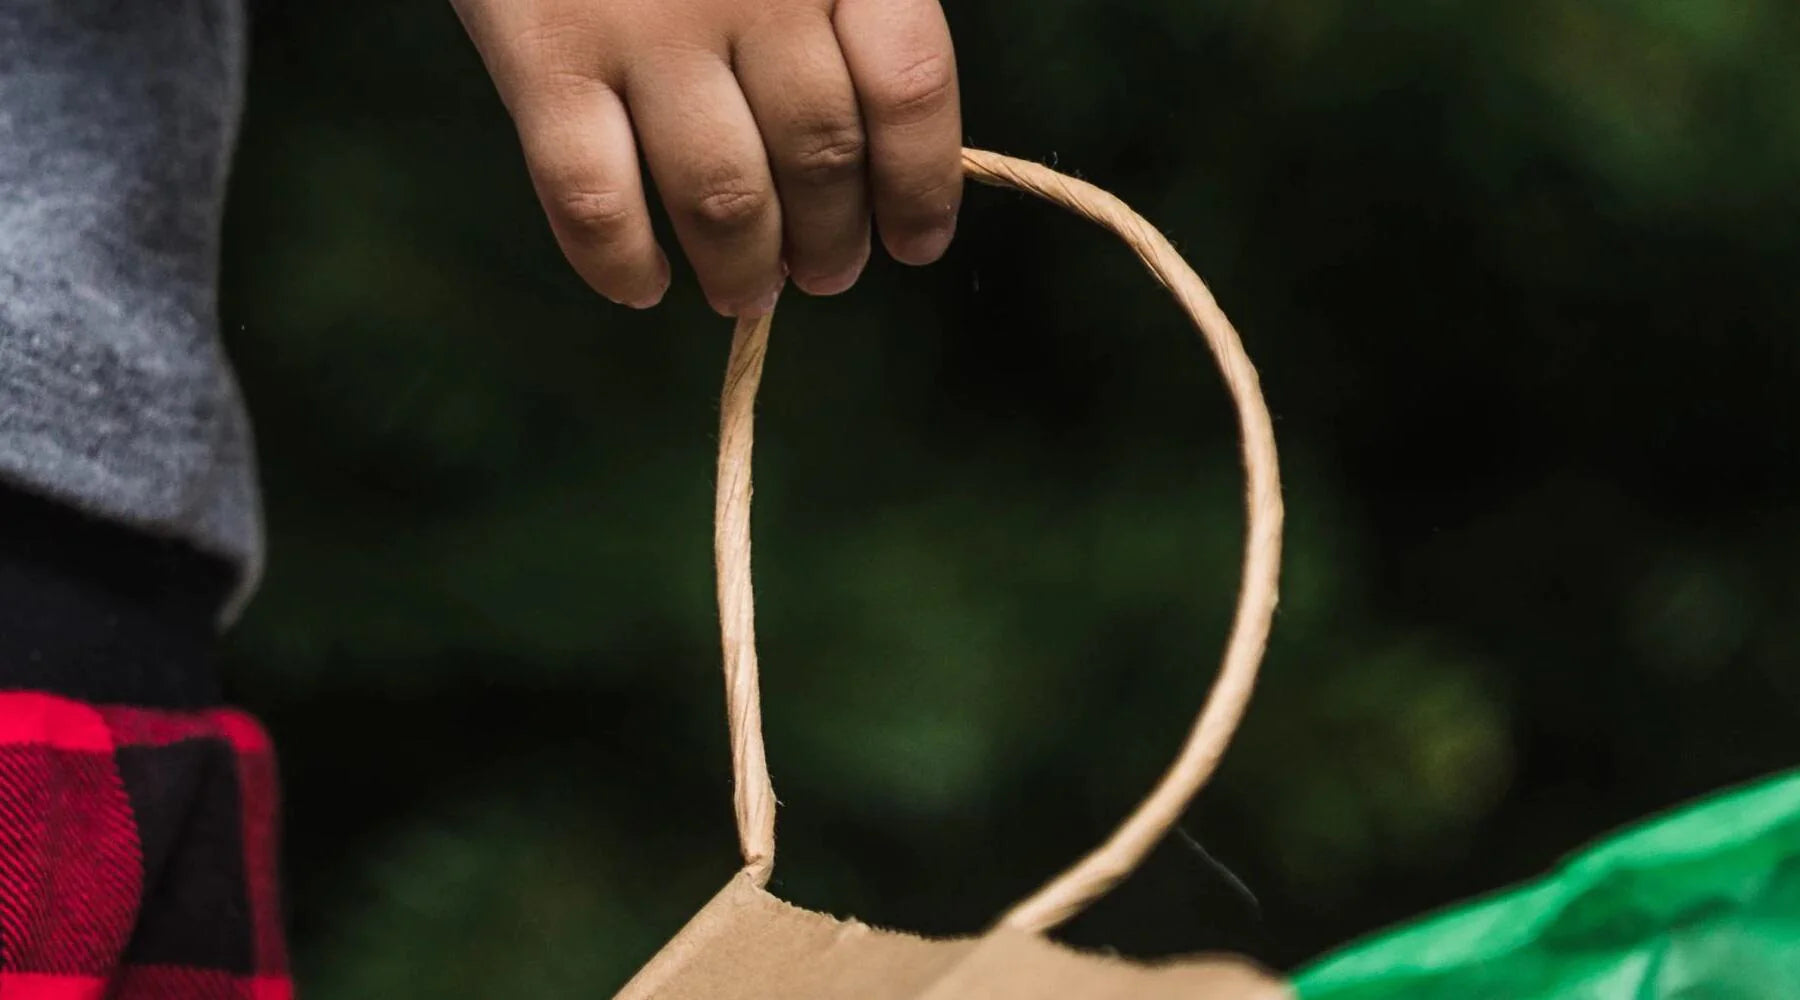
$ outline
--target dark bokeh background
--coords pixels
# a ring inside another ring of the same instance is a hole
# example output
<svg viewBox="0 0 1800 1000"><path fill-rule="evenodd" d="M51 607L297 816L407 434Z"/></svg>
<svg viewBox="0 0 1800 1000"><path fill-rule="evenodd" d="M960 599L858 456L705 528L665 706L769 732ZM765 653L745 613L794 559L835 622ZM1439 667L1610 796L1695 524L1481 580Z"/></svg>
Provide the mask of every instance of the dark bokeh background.
<svg viewBox="0 0 1800 1000"><path fill-rule="evenodd" d="M1783 0L1521 0L1505 4L1419 0L996 0L954 6L972 144L1060 164L1115 191L1169 231L1241 327L1277 415L1292 518L1285 601L1261 694L1220 778L1188 815L1186 832L1250 887L1254 903L1180 837L1068 935L1142 955L1231 946L1287 968L1355 935L1535 873L1588 838L1684 798L1792 764L1800 699L1800 283L1800 8ZM502 112L444 3L265 3L228 243L227 331L260 429L273 549L264 593L234 639L232 682L284 743L294 941L311 997L605 997L734 870L708 544L716 393L729 333L682 278L668 306L644 316L609 307L567 272L540 220ZM1232 600L1241 528L1233 424L1211 363L1174 308L1111 239L1017 196L973 191L949 259L923 272L878 263L853 295L785 304L772 350L758 442L758 571L771 759L785 804L778 891L803 904L930 932L971 931L1098 839L1158 773L1206 688Z"/></svg>

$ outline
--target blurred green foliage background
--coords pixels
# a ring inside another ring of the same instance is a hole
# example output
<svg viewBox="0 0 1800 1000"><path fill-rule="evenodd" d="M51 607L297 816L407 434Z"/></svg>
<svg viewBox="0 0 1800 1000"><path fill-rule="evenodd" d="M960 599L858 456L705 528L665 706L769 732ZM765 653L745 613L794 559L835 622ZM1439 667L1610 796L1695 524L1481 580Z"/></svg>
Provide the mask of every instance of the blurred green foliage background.
<svg viewBox="0 0 1800 1000"><path fill-rule="evenodd" d="M971 144L1056 163L1117 192L1174 237L1242 329L1277 416L1292 514L1284 603L1260 696L1220 778L1191 811L1185 832L1250 887L1254 902L1181 837L1067 936L1141 955L1236 947L1285 968L1358 934L1534 873L1593 835L1693 795L1792 764L1800 694L1800 8L1783 0L1390 0L994 0L954 5ZM284 749L293 930L302 983L313 997L605 997L735 869L709 550L716 393L729 333L682 278L664 309L633 315L587 293L558 257L527 185L509 125L446 3L419 0L264 4L228 236L225 323L260 432L273 549L265 589L232 642L234 694L268 719ZM921 272L881 263L845 298L787 301L777 323L759 427L756 538L770 754L784 804L778 892L806 905L933 933L972 931L1108 831L1168 759L1209 682L1232 600L1242 530L1234 426L1211 362L1173 307L1111 238L1015 195L974 190L949 259Z"/></svg>

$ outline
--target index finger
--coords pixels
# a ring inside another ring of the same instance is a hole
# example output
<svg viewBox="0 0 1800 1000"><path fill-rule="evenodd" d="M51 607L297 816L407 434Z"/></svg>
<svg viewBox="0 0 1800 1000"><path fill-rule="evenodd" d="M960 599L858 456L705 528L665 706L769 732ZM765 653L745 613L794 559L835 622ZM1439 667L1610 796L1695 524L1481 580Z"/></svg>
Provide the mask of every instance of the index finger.
<svg viewBox="0 0 1800 1000"><path fill-rule="evenodd" d="M905 264L927 264L941 257L953 235L963 186L961 161L962 129L954 52L947 22L938 0L839 0L833 22L860 104L868 138L868 165L876 223L889 254Z"/></svg>

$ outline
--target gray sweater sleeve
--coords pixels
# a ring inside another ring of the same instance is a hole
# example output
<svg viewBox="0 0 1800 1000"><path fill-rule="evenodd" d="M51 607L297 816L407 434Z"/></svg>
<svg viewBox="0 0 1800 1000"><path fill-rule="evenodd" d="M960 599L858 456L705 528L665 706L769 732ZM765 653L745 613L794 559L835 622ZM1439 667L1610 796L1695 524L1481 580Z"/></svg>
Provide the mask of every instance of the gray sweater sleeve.
<svg viewBox="0 0 1800 1000"><path fill-rule="evenodd" d="M163 536L178 538L237 565L246 595L260 572L262 543L249 424L218 336L216 306L220 218L241 99L246 42L242 0L0 0L0 481Z"/></svg>

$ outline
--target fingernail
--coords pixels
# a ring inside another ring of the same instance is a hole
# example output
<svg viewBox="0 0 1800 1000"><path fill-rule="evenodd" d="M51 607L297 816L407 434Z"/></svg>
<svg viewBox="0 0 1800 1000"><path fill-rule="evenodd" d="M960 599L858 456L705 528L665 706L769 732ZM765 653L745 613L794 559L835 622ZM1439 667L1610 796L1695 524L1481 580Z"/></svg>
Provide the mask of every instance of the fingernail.
<svg viewBox="0 0 1800 1000"><path fill-rule="evenodd" d="M668 276L665 274L654 291L644 296L619 303L630 308L641 310L652 308L659 304L665 297L670 285Z"/></svg>
<svg viewBox="0 0 1800 1000"><path fill-rule="evenodd" d="M955 229L954 218L945 228L932 230L914 237L890 249L894 258L905 265L919 266L933 263L943 255L952 241Z"/></svg>
<svg viewBox="0 0 1800 1000"><path fill-rule="evenodd" d="M638 310L649 309L659 304L664 298L671 285L671 271L668 259L659 249L657 275L653 291L639 297L628 299L620 299L607 296L615 304Z"/></svg>
<svg viewBox="0 0 1800 1000"><path fill-rule="evenodd" d="M785 283L777 284L770 292L755 299L733 306L714 303L714 309L726 317L745 318L759 317L773 312Z"/></svg>
<svg viewBox="0 0 1800 1000"><path fill-rule="evenodd" d="M773 313L786 281L784 281L777 285L763 297L741 311L739 315L745 317L757 317Z"/></svg>
<svg viewBox="0 0 1800 1000"><path fill-rule="evenodd" d="M793 281L803 292L815 296L831 296L839 294L851 288L861 276L865 269L868 261L868 249L866 245L857 260L851 266L834 273L804 277L796 276Z"/></svg>
<svg viewBox="0 0 1800 1000"><path fill-rule="evenodd" d="M664 285L660 290L649 296L621 303L629 308L640 310L646 310L654 307L660 303L666 295L667 285Z"/></svg>
<svg viewBox="0 0 1800 1000"><path fill-rule="evenodd" d="M837 295L851 288L861 275L862 268L858 267L834 274L820 277L795 277L795 284L806 294L820 297Z"/></svg>

